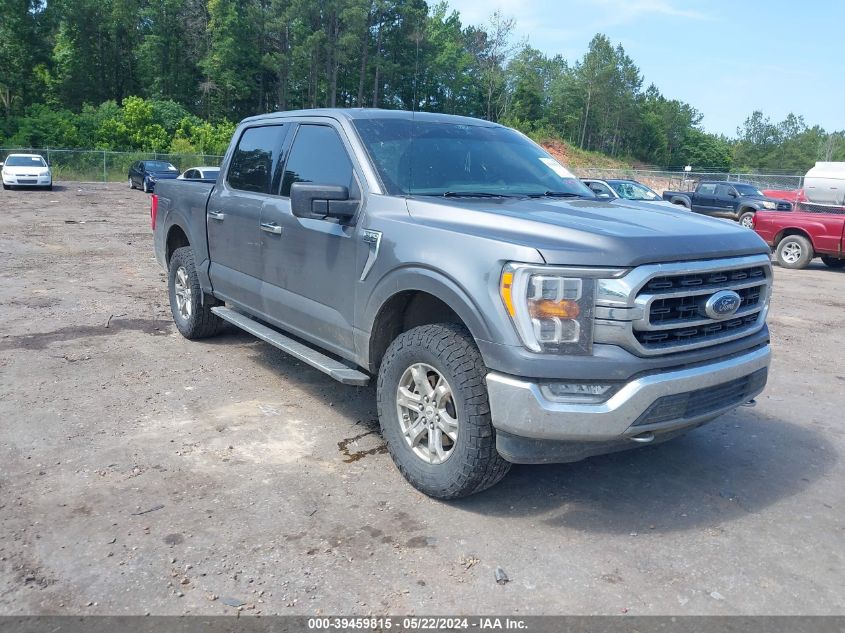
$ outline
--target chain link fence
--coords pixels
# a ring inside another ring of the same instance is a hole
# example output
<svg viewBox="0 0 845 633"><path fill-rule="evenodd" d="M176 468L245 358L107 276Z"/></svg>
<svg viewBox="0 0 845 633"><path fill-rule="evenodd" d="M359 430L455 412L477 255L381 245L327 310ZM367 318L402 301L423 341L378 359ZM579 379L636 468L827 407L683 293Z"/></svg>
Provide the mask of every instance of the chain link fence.
<svg viewBox="0 0 845 633"><path fill-rule="evenodd" d="M784 192L786 193L796 191L803 186L803 175L697 171L687 172L680 170L625 169L587 168L572 169L579 178L614 179L631 179L639 181L661 194L666 190L681 191L692 191L700 181L742 182L751 184L762 190Z"/></svg>
<svg viewBox="0 0 845 633"><path fill-rule="evenodd" d="M51 167L54 181L103 182L116 182L125 181L128 177L128 169L132 163L142 160L161 160L169 162L182 172L188 168L202 166L219 166L223 156L200 154L177 154L146 152L122 152L98 150L78 150L21 148L0 148L0 162L4 161L6 156L11 153L28 153L39 154L47 160Z"/></svg>

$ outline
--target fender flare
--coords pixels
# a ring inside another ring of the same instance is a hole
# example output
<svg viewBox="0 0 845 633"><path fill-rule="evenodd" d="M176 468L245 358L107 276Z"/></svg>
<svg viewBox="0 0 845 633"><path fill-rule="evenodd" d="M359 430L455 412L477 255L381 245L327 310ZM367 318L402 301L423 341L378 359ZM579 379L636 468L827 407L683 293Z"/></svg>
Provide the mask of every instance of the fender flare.
<svg viewBox="0 0 845 633"><path fill-rule="evenodd" d="M399 293L410 291L422 291L437 297L449 306L461 319L475 339L490 340L491 329L483 315L482 311L466 290L455 280L440 272L420 265L413 265L395 269L379 281L371 293L363 310L360 329L368 334L372 333L373 326L387 301Z"/></svg>

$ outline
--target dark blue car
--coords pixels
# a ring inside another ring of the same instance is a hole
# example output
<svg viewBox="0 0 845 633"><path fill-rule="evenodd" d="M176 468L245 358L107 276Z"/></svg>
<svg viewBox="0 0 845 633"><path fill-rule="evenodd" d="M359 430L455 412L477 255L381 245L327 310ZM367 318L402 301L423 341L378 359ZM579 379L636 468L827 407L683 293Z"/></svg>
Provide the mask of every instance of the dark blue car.
<svg viewBox="0 0 845 633"><path fill-rule="evenodd" d="M179 172L177 168L167 161L155 160L136 161L130 166L128 174L128 184L131 189L140 188L145 192L149 193L153 191L157 181L165 179L174 179L179 176Z"/></svg>

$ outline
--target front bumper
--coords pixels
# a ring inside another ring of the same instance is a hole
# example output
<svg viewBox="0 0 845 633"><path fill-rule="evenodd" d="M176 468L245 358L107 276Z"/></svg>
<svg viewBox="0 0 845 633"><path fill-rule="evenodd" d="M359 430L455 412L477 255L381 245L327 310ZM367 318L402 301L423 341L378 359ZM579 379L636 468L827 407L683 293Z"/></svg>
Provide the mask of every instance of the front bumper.
<svg viewBox="0 0 845 633"><path fill-rule="evenodd" d="M2 179L3 184L10 186L49 186L52 182L52 176L3 176Z"/></svg>
<svg viewBox="0 0 845 633"><path fill-rule="evenodd" d="M497 431L497 447L505 458L518 463L575 461L591 455L609 452L669 438L706 422L752 399L763 390L771 357L770 346L766 345L719 361L704 363L688 368L644 375L629 381L603 404L574 404L554 402L545 397L536 382L492 372L486 376L493 424Z"/></svg>

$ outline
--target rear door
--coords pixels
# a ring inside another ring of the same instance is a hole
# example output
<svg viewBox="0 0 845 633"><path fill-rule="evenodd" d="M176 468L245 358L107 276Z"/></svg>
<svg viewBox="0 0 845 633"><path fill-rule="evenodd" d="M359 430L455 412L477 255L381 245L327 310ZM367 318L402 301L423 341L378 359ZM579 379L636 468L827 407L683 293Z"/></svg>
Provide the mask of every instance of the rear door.
<svg viewBox="0 0 845 633"><path fill-rule="evenodd" d="M342 356L350 357L354 350L353 333L354 296L358 274L356 259L358 249L367 246L356 239L355 221L343 224L333 219L300 218L292 215L289 198L291 185L296 181L349 187L350 197L361 201L361 177L357 174L343 130L334 121L328 122L300 123L295 131L287 155L279 197L269 200L262 210L262 276L266 282L263 299L266 313L279 321L281 326Z"/></svg>
<svg viewBox="0 0 845 633"><path fill-rule="evenodd" d="M209 275L216 295L255 311L261 310L262 246L260 223L262 206L278 187L281 152L289 126L284 124L248 126L241 131L237 146L229 162L226 175L215 187L207 204L207 231L211 265Z"/></svg>

